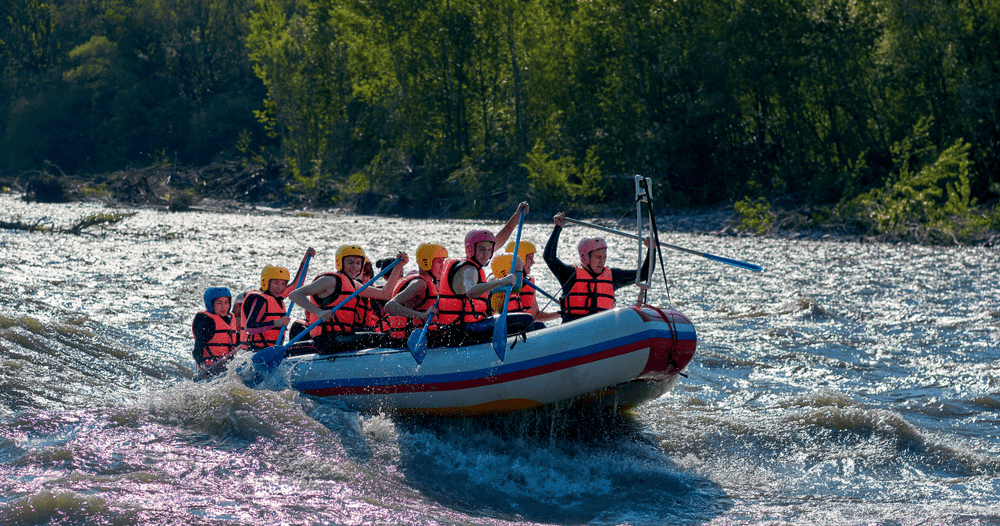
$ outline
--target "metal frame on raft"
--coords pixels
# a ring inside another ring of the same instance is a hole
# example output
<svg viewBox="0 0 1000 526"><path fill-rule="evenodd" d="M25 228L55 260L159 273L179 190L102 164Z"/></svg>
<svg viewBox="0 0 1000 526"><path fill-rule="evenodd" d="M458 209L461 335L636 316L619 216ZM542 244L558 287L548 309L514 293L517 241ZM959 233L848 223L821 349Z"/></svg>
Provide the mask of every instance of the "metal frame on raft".
<svg viewBox="0 0 1000 526"><path fill-rule="evenodd" d="M637 229L637 259L635 284L639 289L636 304L641 305L646 304L647 300L647 293L651 286L652 276L655 269L655 257L649 257L649 267L645 283L641 279L642 268L643 230L642 203L646 202L648 206L652 198L651 193L651 178L644 178L640 175L636 174L634 178L635 183L636 205ZM653 250L652 242L648 250ZM645 188L642 186L645 182Z"/></svg>

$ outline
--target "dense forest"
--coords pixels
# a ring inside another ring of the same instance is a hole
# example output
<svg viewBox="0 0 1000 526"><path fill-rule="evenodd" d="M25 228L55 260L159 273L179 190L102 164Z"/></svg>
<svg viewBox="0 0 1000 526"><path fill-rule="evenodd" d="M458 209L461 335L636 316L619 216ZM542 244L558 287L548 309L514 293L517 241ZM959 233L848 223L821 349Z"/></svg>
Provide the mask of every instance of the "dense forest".
<svg viewBox="0 0 1000 526"><path fill-rule="evenodd" d="M392 197L399 212L466 216L492 215L527 197L537 209L628 206L633 173L653 177L661 210L732 203L750 227L766 231L777 210L803 209L809 222L840 221L881 233L938 232L955 241L1000 224L1000 1L969 0L413 0L7 0L0 7L0 54L3 133L0 168L5 175L56 172L104 182L128 169L234 163L281 180L276 197L325 207L356 195ZM212 182L201 179L192 191L205 192Z"/></svg>

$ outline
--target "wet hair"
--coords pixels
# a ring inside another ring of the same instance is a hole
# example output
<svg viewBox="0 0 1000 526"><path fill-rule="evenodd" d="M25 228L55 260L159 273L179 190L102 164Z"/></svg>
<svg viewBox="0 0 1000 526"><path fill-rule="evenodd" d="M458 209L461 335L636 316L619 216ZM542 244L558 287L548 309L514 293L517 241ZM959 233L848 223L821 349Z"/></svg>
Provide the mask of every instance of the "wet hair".
<svg viewBox="0 0 1000 526"><path fill-rule="evenodd" d="M383 269L395 261L395 259L393 258L384 258L376 261L375 265L379 270Z"/></svg>

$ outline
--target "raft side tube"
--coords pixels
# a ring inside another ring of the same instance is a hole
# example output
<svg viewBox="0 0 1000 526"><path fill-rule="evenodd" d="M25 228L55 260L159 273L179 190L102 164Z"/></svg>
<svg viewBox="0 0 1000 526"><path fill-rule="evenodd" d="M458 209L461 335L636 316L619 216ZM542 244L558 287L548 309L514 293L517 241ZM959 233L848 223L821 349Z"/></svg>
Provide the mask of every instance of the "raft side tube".
<svg viewBox="0 0 1000 526"><path fill-rule="evenodd" d="M647 305L639 305L630 307L647 323L660 323L668 325L672 338L658 338L651 341L649 358L640 378L663 378L679 374L692 360L696 350L697 342L697 336L693 325L687 317L677 311L661 309Z"/></svg>

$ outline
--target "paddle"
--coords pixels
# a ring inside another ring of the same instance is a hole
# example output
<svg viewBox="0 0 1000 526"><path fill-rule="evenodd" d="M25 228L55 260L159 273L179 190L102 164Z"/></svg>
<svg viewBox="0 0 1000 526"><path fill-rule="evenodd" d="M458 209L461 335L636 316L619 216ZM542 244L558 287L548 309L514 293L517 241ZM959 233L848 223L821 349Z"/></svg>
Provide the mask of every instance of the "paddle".
<svg viewBox="0 0 1000 526"><path fill-rule="evenodd" d="M512 285L507 285L505 291L505 297L501 314L495 322L493 334L493 347L500 361L504 360L507 348L507 315L510 296L512 289ZM524 217L524 210L522 207L520 214L514 252L511 262L510 274L515 276L515 271Z"/></svg>
<svg viewBox="0 0 1000 526"><path fill-rule="evenodd" d="M263 349L254 354L252 358L255 367L268 371L279 365L283 359L288 347L295 343L314 328L322 323L324 319L320 318L293 338L286 345L277 345ZM354 292L331 309L331 313L335 312L379 279L401 261L401 258L397 258L394 262L387 266L366 283L359 287Z"/></svg>
<svg viewBox="0 0 1000 526"><path fill-rule="evenodd" d="M714 255L708 253L700 252L677 246L657 241L657 245L699 256L718 262L757 272L762 271L762 267L758 265L737 260ZM574 223L630 238L634 239L638 239L637 235L616 230L606 227L566 217L566 221Z"/></svg>
<svg viewBox="0 0 1000 526"><path fill-rule="evenodd" d="M541 293L549 299L557 303L560 303L560 300L543 290L529 280L525 279L523 283L532 287L537 291Z"/></svg>
<svg viewBox="0 0 1000 526"><path fill-rule="evenodd" d="M408 338L407 345L416 362L421 365L427 350L426 338L428 329L435 314L432 312L421 327L415 329ZM435 310L438 304L437 299L434 304Z"/></svg>
<svg viewBox="0 0 1000 526"><path fill-rule="evenodd" d="M224 356L210 366L198 372L192 379L193 382L199 382L206 379L211 378L221 373L227 369L229 363L235 355L235 353Z"/></svg>

